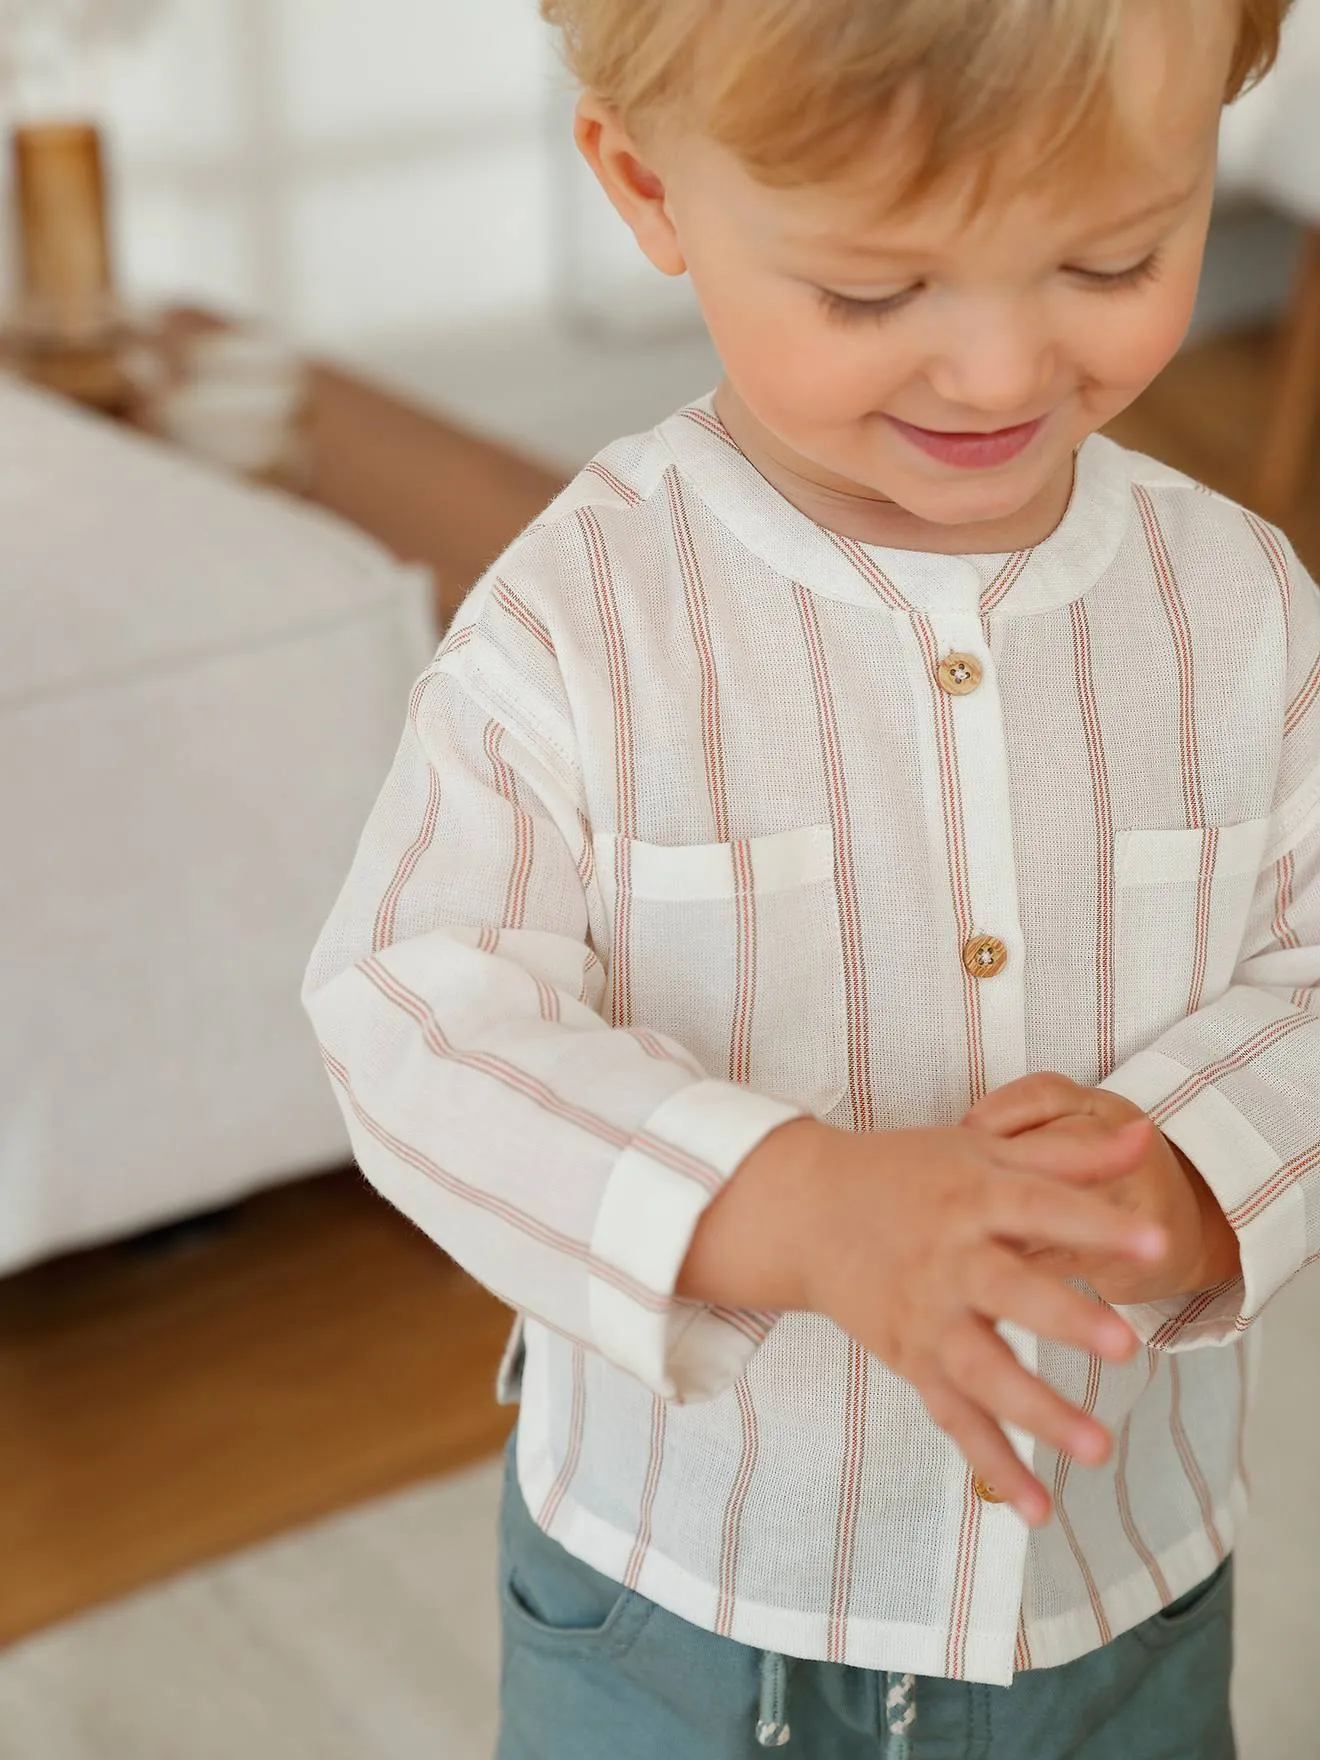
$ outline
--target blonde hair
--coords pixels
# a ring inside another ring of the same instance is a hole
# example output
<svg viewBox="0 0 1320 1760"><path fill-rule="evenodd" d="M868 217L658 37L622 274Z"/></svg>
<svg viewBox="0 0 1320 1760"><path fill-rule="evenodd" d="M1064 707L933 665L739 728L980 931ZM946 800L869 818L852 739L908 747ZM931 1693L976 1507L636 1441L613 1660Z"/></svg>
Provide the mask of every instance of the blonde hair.
<svg viewBox="0 0 1320 1760"><path fill-rule="evenodd" d="M582 85L615 107L634 129L680 106L763 182L780 186L837 177L896 104L915 100L919 148L892 199L911 200L958 166L979 165L984 179L1030 116L1043 126L1035 163L1048 154L1054 174L1066 159L1078 170L1097 152L1108 152L1118 130L1114 68L1124 15L1152 0L540 0L543 17L561 30L569 66ZM1240 0L1241 22L1225 100L1230 101L1273 65L1289 0ZM1187 29L1194 30L1196 0L1191 0Z"/></svg>

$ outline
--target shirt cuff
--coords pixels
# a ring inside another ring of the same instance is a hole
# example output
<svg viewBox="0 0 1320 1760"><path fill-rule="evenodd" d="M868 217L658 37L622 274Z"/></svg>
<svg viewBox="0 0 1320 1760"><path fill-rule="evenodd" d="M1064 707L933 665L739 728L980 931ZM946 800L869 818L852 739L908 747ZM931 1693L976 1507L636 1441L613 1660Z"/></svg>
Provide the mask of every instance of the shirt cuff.
<svg viewBox="0 0 1320 1760"><path fill-rule="evenodd" d="M692 1084L663 1101L620 1154L605 1189L591 1243L589 1310L593 1342L606 1358L635 1375L662 1398L680 1403L712 1398L734 1383L778 1317L675 1298L674 1290L700 1217L745 1159L773 1129L804 1114L803 1110L731 1083L709 1080Z"/></svg>
<svg viewBox="0 0 1320 1760"><path fill-rule="evenodd" d="M1175 1351L1232 1344L1239 1339L1277 1291L1297 1272L1305 1256L1306 1218L1301 1192L1291 1182L1272 1194L1271 1186L1283 1163L1270 1145L1218 1087L1200 1086L1191 1099L1164 1112L1164 1104L1185 1088L1194 1072L1161 1052L1145 1051L1120 1066L1100 1086L1124 1096L1155 1118L1162 1132L1196 1167L1238 1236L1242 1275L1213 1288L1156 1302L1117 1306L1144 1344L1158 1350Z"/></svg>

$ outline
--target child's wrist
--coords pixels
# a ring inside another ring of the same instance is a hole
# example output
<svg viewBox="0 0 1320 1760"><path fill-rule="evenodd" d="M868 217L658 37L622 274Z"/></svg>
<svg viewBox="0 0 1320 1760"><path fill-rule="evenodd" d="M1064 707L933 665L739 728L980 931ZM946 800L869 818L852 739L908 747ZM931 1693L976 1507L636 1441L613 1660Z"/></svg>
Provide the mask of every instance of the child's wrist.
<svg viewBox="0 0 1320 1760"><path fill-rule="evenodd" d="M813 1117L795 1118L771 1131L743 1161L700 1220L678 1279L677 1294L689 1299L781 1312L804 1306L812 1212L818 1207L821 1162L830 1140L839 1134Z"/></svg>
<svg viewBox="0 0 1320 1760"><path fill-rule="evenodd" d="M1240 1242L1210 1186L1196 1167L1177 1145L1169 1143L1188 1181L1199 1209L1201 1228L1200 1254L1194 1272L1187 1280L1189 1293L1212 1287L1241 1275Z"/></svg>

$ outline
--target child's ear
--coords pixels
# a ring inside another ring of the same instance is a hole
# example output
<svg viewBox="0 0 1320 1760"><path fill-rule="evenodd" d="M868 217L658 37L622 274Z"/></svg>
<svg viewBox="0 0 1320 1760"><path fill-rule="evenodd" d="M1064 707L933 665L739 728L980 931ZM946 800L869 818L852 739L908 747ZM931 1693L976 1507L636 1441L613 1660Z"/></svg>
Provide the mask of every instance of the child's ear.
<svg viewBox="0 0 1320 1760"><path fill-rule="evenodd" d="M613 107L589 92L578 103L574 131L576 144L618 212L631 229L641 249L656 268L667 275L680 276L686 272L686 264L668 208L664 183L655 170L649 165Z"/></svg>

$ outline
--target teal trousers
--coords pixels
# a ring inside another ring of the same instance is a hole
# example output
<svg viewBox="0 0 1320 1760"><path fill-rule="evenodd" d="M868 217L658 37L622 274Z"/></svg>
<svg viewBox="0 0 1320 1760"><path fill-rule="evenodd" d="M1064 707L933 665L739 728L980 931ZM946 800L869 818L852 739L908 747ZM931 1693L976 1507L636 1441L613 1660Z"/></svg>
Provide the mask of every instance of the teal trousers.
<svg viewBox="0 0 1320 1760"><path fill-rule="evenodd" d="M766 1663L760 1652L684 1621L580 1562L537 1528L519 1491L509 1455L501 1519L500 1576L503 1635L499 1760L765 1760L768 1750L757 1741ZM906 1758L913 1760L1235 1760L1228 1696L1232 1657L1232 1558L1211 1578L1151 1619L1084 1657L1059 1667L1023 1672L1009 1688L918 1677ZM887 1730L884 1673L800 1659L788 1664L785 1760L884 1760L904 1749Z"/></svg>

